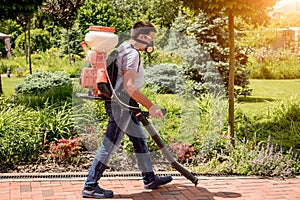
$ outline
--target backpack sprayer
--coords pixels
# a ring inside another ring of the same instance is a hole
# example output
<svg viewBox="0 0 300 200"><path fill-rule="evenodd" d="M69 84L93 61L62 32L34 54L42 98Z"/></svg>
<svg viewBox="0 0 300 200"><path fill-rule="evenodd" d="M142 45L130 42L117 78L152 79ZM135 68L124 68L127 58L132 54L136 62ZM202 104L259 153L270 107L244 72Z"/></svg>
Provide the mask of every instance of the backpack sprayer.
<svg viewBox="0 0 300 200"><path fill-rule="evenodd" d="M157 132L153 126L147 119L150 113L142 111L138 106L128 105L121 101L117 96L113 88L107 88L112 85L107 72L107 67L106 63L107 55L106 53L112 49L117 45L118 41L118 37L114 34L115 30L114 28L98 26L92 26L89 28L90 32L86 34L85 41L80 44L83 48L86 55L86 60L92 67L83 68L81 76L81 88L88 88L89 90L88 94L77 93L76 97L97 100L106 100L102 97L106 97L110 99L112 95L116 97L115 100L122 106L124 106L132 112L143 125L154 141L158 146L162 152L164 156L173 167L184 176L197 186L198 182L198 178L190 172L183 166L174 159L158 135ZM88 50L87 45L89 45L92 50Z"/></svg>
<svg viewBox="0 0 300 200"><path fill-rule="evenodd" d="M110 98L112 94L110 89L108 87L110 83L107 74L107 68L106 64L107 52L114 48L118 42L118 36L114 34L115 30L114 28L98 26L90 26L89 29L90 31L85 35L85 40L79 44L83 47L86 57L86 61L93 67L87 67L83 68L80 80L81 87L89 89L88 95L80 94L80 98L88 98L88 99L92 98L102 100L106 99L104 97ZM92 51L88 49L87 45L91 47Z"/></svg>

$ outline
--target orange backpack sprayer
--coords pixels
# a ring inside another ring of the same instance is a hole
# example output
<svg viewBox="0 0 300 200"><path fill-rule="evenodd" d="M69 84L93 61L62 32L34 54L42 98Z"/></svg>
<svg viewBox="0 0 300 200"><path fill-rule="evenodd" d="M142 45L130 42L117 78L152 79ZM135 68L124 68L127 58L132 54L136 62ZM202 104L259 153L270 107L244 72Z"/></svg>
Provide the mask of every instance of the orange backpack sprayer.
<svg viewBox="0 0 300 200"><path fill-rule="evenodd" d="M82 69L81 80L81 87L89 89L88 96L95 98L101 97L102 93L98 90L98 85L102 83L107 84L108 82L107 78L106 63L107 53L117 45L118 41L118 36L114 34L115 29L110 27L96 26L89 26L89 32L85 35L85 40L79 44L83 47L86 57L86 61L93 67L87 67ZM88 45L92 49L90 50L88 49Z"/></svg>

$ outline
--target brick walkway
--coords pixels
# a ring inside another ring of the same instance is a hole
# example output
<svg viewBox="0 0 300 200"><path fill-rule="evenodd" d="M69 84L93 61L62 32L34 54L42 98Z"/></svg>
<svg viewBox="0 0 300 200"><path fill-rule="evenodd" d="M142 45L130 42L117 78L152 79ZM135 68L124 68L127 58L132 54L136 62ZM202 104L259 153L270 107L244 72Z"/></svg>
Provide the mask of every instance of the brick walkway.
<svg viewBox="0 0 300 200"><path fill-rule="evenodd" d="M114 199L131 200L149 200L153 199L164 200L203 200L236 199L253 200L257 199L264 200L268 199L279 200L300 200L300 178L286 179L264 179L245 177L199 177L199 183L196 188L190 181L181 177L177 177L169 184L156 190L146 190L143 188L142 181L134 179L129 180L119 179L111 179L107 178L101 181L101 185L105 188L114 190ZM78 180L69 178L69 180L21 180L0 180L0 200L26 200L32 199L36 200L57 199L68 199L72 200L81 199L81 191L84 183L84 179Z"/></svg>

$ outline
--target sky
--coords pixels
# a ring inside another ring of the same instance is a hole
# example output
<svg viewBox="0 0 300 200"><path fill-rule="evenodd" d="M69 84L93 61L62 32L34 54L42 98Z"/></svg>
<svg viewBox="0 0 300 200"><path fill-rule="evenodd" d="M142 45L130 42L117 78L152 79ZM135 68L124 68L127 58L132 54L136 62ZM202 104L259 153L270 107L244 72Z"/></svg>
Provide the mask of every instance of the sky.
<svg viewBox="0 0 300 200"><path fill-rule="evenodd" d="M300 12L300 0L281 0L275 5L274 9L280 11L292 12L296 12L296 11Z"/></svg>

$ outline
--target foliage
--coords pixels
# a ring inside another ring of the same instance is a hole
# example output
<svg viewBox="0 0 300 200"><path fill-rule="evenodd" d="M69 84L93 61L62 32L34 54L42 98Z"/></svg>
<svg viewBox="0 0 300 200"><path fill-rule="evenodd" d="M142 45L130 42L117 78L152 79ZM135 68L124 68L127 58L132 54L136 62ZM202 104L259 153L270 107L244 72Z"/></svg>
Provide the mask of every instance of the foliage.
<svg viewBox="0 0 300 200"><path fill-rule="evenodd" d="M22 29L20 25L18 25L16 21L9 19L7 20L0 21L0 32L3 33L10 35L11 46L14 50L15 47L14 42L17 37L22 33ZM6 53L5 41L1 39L0 44L0 52L2 52L2 56L3 58L6 57L7 51Z"/></svg>
<svg viewBox="0 0 300 200"><path fill-rule="evenodd" d="M230 1L220 0L206 0L202 1L188 0L183 0L184 3L193 8L196 13L200 11L204 11L211 18L227 15L228 19L228 38L229 54L228 87L228 101L229 105L228 114L228 133L230 136L232 141L232 145L234 145L234 97L235 93L234 89L235 79L235 46L234 41L235 37L234 30L234 17L237 15L251 15L252 19L256 19L252 13L266 13L266 8L274 5L277 0L270 0L250 1L240 0ZM250 90L243 94L246 95L250 93Z"/></svg>
<svg viewBox="0 0 300 200"><path fill-rule="evenodd" d="M195 35L198 43L201 44L206 52L209 53L210 57L214 63L213 63L218 69L219 75L222 80L218 80L220 85L223 81L224 88L228 88L229 84L229 70L228 59L229 55L228 50L228 42L225 41L228 40L228 35L226 34L226 30L225 26L226 20L225 18L207 18L204 13L200 13L195 19L194 23L188 26L188 33ZM235 94L238 95L242 95L246 96L251 94L251 89L249 89L249 75L250 71L247 68L247 63L242 63L236 56L236 68L234 76ZM204 77L204 79L212 79L210 75L209 78ZM244 51L239 54L244 56ZM237 51L240 48L236 47Z"/></svg>
<svg viewBox="0 0 300 200"><path fill-rule="evenodd" d="M70 104L60 105L56 104L50 105L45 105L44 108L35 109L16 104L10 100L0 98L0 141L1 147L0 160L1 164L9 163L10 164L15 164L22 161L27 162L33 162L38 160L44 149L48 147L50 142L63 138L71 138L76 135L72 108Z"/></svg>
<svg viewBox="0 0 300 200"><path fill-rule="evenodd" d="M30 36L31 42L30 47L31 45L31 50L36 52L41 51L45 51L50 48L52 44L50 42L50 36L48 32L44 30L40 29L33 29L35 30L31 30L31 32ZM25 36L23 32L22 34L17 37L15 41L15 46L14 53L18 55L22 55L25 50L24 46Z"/></svg>
<svg viewBox="0 0 300 200"><path fill-rule="evenodd" d="M38 7L44 2L41 0L3 0L0 5L0 18L1 20L6 19L15 19L20 15L28 16L32 15L32 13L38 9Z"/></svg>
<svg viewBox="0 0 300 200"><path fill-rule="evenodd" d="M36 114L34 110L21 105L15 105L8 100L0 97L0 157L0 161L1 165L11 163L17 163L21 161L27 162L31 162L36 160L42 152L42 148L41 144L42 138L35 130L37 126Z"/></svg>
<svg viewBox="0 0 300 200"><path fill-rule="evenodd" d="M216 25L210 24L206 18L200 18L205 16L203 15L199 16L199 18L191 20L196 22L190 25L190 20L181 15L180 15L173 24L170 35L169 42L166 48L168 50L174 51L182 56L184 61L183 65L180 69L181 73L190 81L197 95L208 92L215 93L224 92L224 83L226 86L225 77L229 74L221 73L226 70L223 69L229 66L224 61L227 57L225 49L223 49L222 45L217 42L217 37L223 38L220 23L220 21L216 20ZM203 27L202 31L199 26ZM197 26L197 28L193 28L193 26ZM218 36L218 30L220 35Z"/></svg>
<svg viewBox="0 0 300 200"><path fill-rule="evenodd" d="M46 2L42 8L41 7L42 10L53 18L53 21L57 23L64 28L67 29L66 35L67 41L69 61L71 64L70 46L70 42L69 29L73 26L77 16L79 8L80 8L82 4L82 0L53 0L46 0Z"/></svg>
<svg viewBox="0 0 300 200"><path fill-rule="evenodd" d="M221 173L228 174L251 175L266 176L270 177L274 176L289 177L299 174L300 170L299 165L299 160L298 156L294 154L291 150L286 152L281 148L270 141L270 137L265 143L261 142L255 145L251 144L249 145L248 141L244 140L237 143L235 148L230 147L228 138L224 140L222 145L221 150L215 151L210 159L206 160L206 162L198 162L198 166L191 167L199 173ZM197 156L193 156L194 162L198 159L203 160Z"/></svg>
<svg viewBox="0 0 300 200"><path fill-rule="evenodd" d="M182 95L166 94L157 94L153 92L150 88L144 88L142 92L150 99L156 104L161 107L166 109L167 113L164 120L152 119L148 119L151 121L158 132L160 137L165 144L168 145L172 142L182 142L191 143L197 132L205 128L209 125L209 119L206 118L207 111L206 110L206 104L209 98L203 100L204 103L199 105L197 98L191 97L187 95L181 96ZM125 137L122 142L122 148L132 152L132 146L129 141L127 137ZM153 140L149 136L148 141L148 145L151 152L160 150Z"/></svg>
<svg viewBox="0 0 300 200"><path fill-rule="evenodd" d="M122 34L128 31L134 23L141 19L145 20L150 21L156 25L162 27L168 27L171 23L177 14L179 7L180 2L171 0L164 1L160 0L128 0L124 1L118 0L114 1L108 0L88 0L84 2L84 3L79 12L78 19L82 32L86 31L90 25L99 25L104 26L115 27L117 33L122 33L121 36L122 39Z"/></svg>
<svg viewBox="0 0 300 200"><path fill-rule="evenodd" d="M75 128L75 123L73 117L73 110L71 106L71 104L66 102L65 104L48 104L46 103L43 108L38 108L37 111L37 121L38 125L36 128L38 133L40 133L43 137L43 144L46 144L52 141L56 140L60 138L70 138L75 135L77 134Z"/></svg>
<svg viewBox="0 0 300 200"><path fill-rule="evenodd" d="M235 16L240 15L246 20L249 21L254 24L261 24L265 23L268 18L269 20L268 14L267 16L266 10L271 7L274 6L277 1L278 0L260 0L256 1L246 0L248 1L242 0L227 1L225 0L205 0L201 1L195 0L182 0L183 4L193 9L196 13L200 11L205 11L208 15L212 16L213 15L220 15L220 11L221 12L225 13L229 9L233 10Z"/></svg>
<svg viewBox="0 0 300 200"><path fill-rule="evenodd" d="M104 26L113 27L117 28L118 31L124 31L124 28L128 26L128 23L127 18L122 18L118 19L117 13L112 4L110 2L112 1L106 0L96 0L98 1L90 0L85 0L81 8L79 10L78 17L77 19L79 23L81 31L85 33L90 25L97 25ZM119 19L121 23L116 23L118 22ZM124 19L124 21L122 20L121 19Z"/></svg>
<svg viewBox="0 0 300 200"><path fill-rule="evenodd" d="M242 113L237 113L236 120L239 121L239 125L236 130L240 133L236 136L241 140L244 137L254 142L262 141L266 141L269 135L272 138L273 142L281 146L286 150L292 147L296 153L300 152L299 146L300 121L299 117L300 112L299 101L300 100L292 98L282 102L278 102L274 108L270 110L267 116L259 116L249 117Z"/></svg>
<svg viewBox="0 0 300 200"><path fill-rule="evenodd" d="M108 117L106 114L103 101L94 101L86 100L78 98L73 98L73 117L75 124L75 129L77 133L80 137L85 150L92 151L97 151L105 133L108 121ZM81 93L82 91L75 89L74 93Z"/></svg>
<svg viewBox="0 0 300 200"><path fill-rule="evenodd" d="M72 62L71 65L68 63L68 59L59 57L59 50L56 48L52 48L44 52L40 52L32 55L33 73L42 71L49 72L64 71L72 77L76 77L77 76L82 65L87 64L84 60L82 61L78 55L74 55L75 59L75 62ZM29 73L28 67L27 65L25 56L21 56L19 57L15 56L8 60L6 59L1 59L0 64L0 71L6 74L7 69L10 68L12 74L16 75L17 77L24 76Z"/></svg>
<svg viewBox="0 0 300 200"><path fill-rule="evenodd" d="M254 117L253 119L241 113L235 113L236 134L235 149L230 144L230 139L224 135L226 124L218 126L215 122L219 121L220 117L216 118L209 115L204 115L201 120L210 119L211 127L219 127L219 129L215 129L210 132L208 127L202 127L191 142L184 142L171 138L170 148L178 160L181 164L186 164L199 173L219 173L249 175L272 176L292 176L300 173L298 152L299 153L299 136L299 125L298 120L299 112L299 102L294 99L278 106L268 116ZM216 111L207 104L203 107L211 111ZM222 112L221 109L219 114L215 114L215 116L220 116ZM215 107L221 108L216 102ZM281 135L276 133L282 133Z"/></svg>
<svg viewBox="0 0 300 200"><path fill-rule="evenodd" d="M155 93L161 93L165 94L170 93L174 93L178 94L181 93L184 89L184 80L178 73L178 66L177 66L173 64L159 64L161 65L156 65L146 68L145 75L145 86L147 86L151 88Z"/></svg>
<svg viewBox="0 0 300 200"><path fill-rule="evenodd" d="M59 71L54 73L46 72L37 72L33 74L29 75L25 78L24 83L19 84L16 88L16 92L19 94L38 94L50 89L53 87L60 87L65 85L70 86L71 82L70 83L70 78L63 72Z"/></svg>
<svg viewBox="0 0 300 200"><path fill-rule="evenodd" d="M180 1L168 0L151 0L153 1L145 0L144 5L146 12L141 16L145 15L145 19L155 24L161 28L161 27L165 27L170 28L171 25L173 21L181 7L181 3Z"/></svg>
<svg viewBox="0 0 300 200"><path fill-rule="evenodd" d="M300 71L299 56L294 52L290 50L282 51L274 51L264 48L254 51L249 59L251 63L250 67L251 69L251 78L258 79L298 79L300 76Z"/></svg>
<svg viewBox="0 0 300 200"><path fill-rule="evenodd" d="M21 162L33 162L37 160L43 151L42 150L41 143L41 139L39 135L33 134L26 132L17 132L10 135L7 132L4 136L0 137L0 161L1 165L14 164Z"/></svg>
<svg viewBox="0 0 300 200"><path fill-rule="evenodd" d="M52 17L53 17L54 21L58 23L58 24L67 29L68 29L72 27L77 16L78 9L80 8L82 4L82 0L63 0L65 1L59 0L46 0L46 1L41 9L46 13Z"/></svg>
<svg viewBox="0 0 300 200"><path fill-rule="evenodd" d="M266 28L265 26L255 26L252 24L248 24L241 20L236 23L241 24L243 25L241 26L239 25L240 29L237 33L236 41L238 46L244 47L248 47L258 49L264 47L269 47L276 41L276 37L278 37L277 33L276 32L276 27L271 25ZM257 40L259 37L259 43Z"/></svg>
<svg viewBox="0 0 300 200"><path fill-rule="evenodd" d="M65 73L61 71L58 71L53 73L47 72L36 72L30 75L28 75L22 83L19 83L15 89L17 97L17 101L22 102L30 106L42 106L47 101L55 102L59 102L63 100L66 100L72 96L72 83L70 77Z"/></svg>
<svg viewBox="0 0 300 200"><path fill-rule="evenodd" d="M79 24L77 23L75 23L69 31L69 37L70 53L75 56L78 55L80 56L78 60L77 61L81 60L82 57L85 57L84 52L83 54L82 47L78 44L80 44L80 42L84 41L84 36L80 30L79 28ZM68 53L68 39L66 36L66 30L63 30L63 34L62 34L60 39L59 42L61 46L60 49L60 54L61 56L69 54Z"/></svg>
<svg viewBox="0 0 300 200"><path fill-rule="evenodd" d="M296 157L291 150L287 153L283 151L283 149L271 143L269 138L266 144L260 143L251 151L245 149L246 143L245 142L239 147L230 154L229 153L230 158L229 163L235 163L234 169L236 169L239 174L253 175L268 176L280 176L285 177L292 176L299 173L299 161L296 154Z"/></svg>
<svg viewBox="0 0 300 200"><path fill-rule="evenodd" d="M78 163L80 160L80 152L82 148L82 144L79 138L74 137L71 139L59 139L59 140L55 142L53 141L50 145L50 149L49 151L51 159L53 159L54 162L59 163L64 163L62 162L71 163Z"/></svg>

